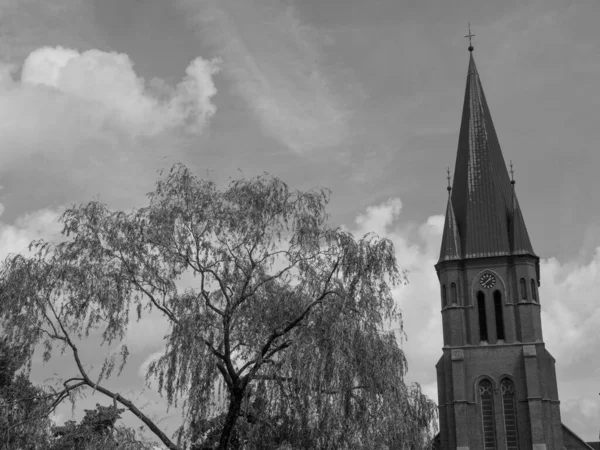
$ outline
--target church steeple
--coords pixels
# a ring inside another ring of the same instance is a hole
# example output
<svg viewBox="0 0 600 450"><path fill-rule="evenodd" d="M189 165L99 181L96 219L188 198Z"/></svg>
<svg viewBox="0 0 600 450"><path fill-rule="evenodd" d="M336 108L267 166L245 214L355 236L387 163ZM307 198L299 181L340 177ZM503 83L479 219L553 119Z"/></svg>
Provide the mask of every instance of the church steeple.
<svg viewBox="0 0 600 450"><path fill-rule="evenodd" d="M440 446L435 448L469 450L562 450L563 442L554 360L545 348L541 323L541 299L538 290L540 277L539 260L533 250L516 194L514 180L509 176L473 56L473 45L469 42L470 55L453 184L448 186L449 195L439 261L435 266L440 286L443 341L442 356L436 365L440 427Z"/></svg>
<svg viewBox="0 0 600 450"><path fill-rule="evenodd" d="M460 252L457 257L454 248L449 248L444 238L440 256L440 262L455 259L463 259L495 256L526 255L535 256L508 173L482 86L470 46L470 56L454 176L454 182L447 211L455 213L453 218L447 212L444 236L451 233L460 237Z"/></svg>

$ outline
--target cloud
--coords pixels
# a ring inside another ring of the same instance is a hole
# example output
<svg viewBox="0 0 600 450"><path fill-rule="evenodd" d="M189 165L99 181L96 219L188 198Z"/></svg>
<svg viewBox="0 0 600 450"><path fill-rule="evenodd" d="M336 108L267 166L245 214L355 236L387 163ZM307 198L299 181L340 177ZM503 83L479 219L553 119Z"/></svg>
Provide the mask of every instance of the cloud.
<svg viewBox="0 0 600 450"><path fill-rule="evenodd" d="M92 195L102 192L104 201L124 199L114 207L131 207L144 193L149 191L157 169L166 167L179 160L178 156L188 143L203 132L216 112L214 98L217 93L214 78L219 69L219 61L196 58L188 65L182 78L176 85L170 85L159 79L145 80L136 73L133 62L126 54L93 49L82 51L58 46L37 48L22 61L20 74L15 71L16 66L5 62L0 64L0 138L3 150L0 154L0 169L3 174L2 183L10 185L11 200L4 201L8 214L14 216L13 209L23 212L23 205L33 209L57 202L88 201Z"/></svg>
<svg viewBox="0 0 600 450"><path fill-rule="evenodd" d="M600 247L598 247L590 261L585 263L577 262L560 263L556 258L550 258L542 261L541 274L540 301L542 305L542 318L544 337L548 346L558 361L571 367L577 366L581 369L589 365L589 357L596 355L596 349L600 347L600 305L598 301L598 294L600 290Z"/></svg>
<svg viewBox="0 0 600 450"><path fill-rule="evenodd" d="M90 128L96 133L107 131L133 137L150 137L175 129L184 128L199 132L216 110L210 99L217 93L212 77L218 70L218 62L198 58L191 62L182 81L162 100L147 88L144 80L136 75L131 59L125 54L94 49L80 53L75 50L59 47L42 47L30 53L23 63L20 83L13 88L17 90L14 102L46 102L36 115L34 110L27 116L21 118L25 125L38 127L43 120L47 120L50 112L58 113L61 120L67 119L65 125L73 125L73 121Z"/></svg>
<svg viewBox="0 0 600 450"><path fill-rule="evenodd" d="M600 361L597 357L597 350L600 346L600 304L597 299L600 291L600 246L590 260L562 263L554 257L541 261L540 302L542 306L542 324L546 347L556 359L556 364L563 421L577 433L588 440L596 437L589 433L596 428L598 402L597 389L597 380L600 373ZM410 223L402 220L402 201L396 198L368 208L356 217L353 232L358 236L371 231L388 238L394 243L399 266L408 271L409 284L394 289L393 295L403 314L404 328L407 338L402 345L409 362L408 381L417 381L422 385L425 393L437 402L437 390L435 365L442 353L442 329L440 309L439 286L434 266L438 259L444 220L442 215L431 216L421 224Z"/></svg>
<svg viewBox="0 0 600 450"><path fill-rule="evenodd" d="M441 320L439 301L439 288L434 266L439 256L439 248L444 217L440 215L432 216L423 224L401 222L402 202L397 198L392 198L379 205L367 207L365 212L356 217L354 233L360 235L369 232L374 232L391 240L394 244L398 263L401 269L406 270L409 281L407 285L399 286L393 290L394 297L403 314L403 327L406 337L402 343L409 365L408 379L429 386L427 394L435 394L433 398L437 400L437 390L432 391L431 385L436 383L434 366L441 354L442 341Z"/></svg>
<svg viewBox="0 0 600 450"><path fill-rule="evenodd" d="M277 0L249 0L242 2L231 0L180 0L179 4L185 8L192 25L199 33L203 40L212 43L223 60L224 74L234 81L236 90L258 117L264 131L269 135L295 151L303 151L339 145L348 135L349 108L333 85L334 79L330 69L325 68L321 37L318 32L300 21L297 11Z"/></svg>
<svg viewBox="0 0 600 450"><path fill-rule="evenodd" d="M30 53L23 63L20 80L14 82L9 75L11 67L5 64L0 72L3 76L0 81L0 135L7 145L0 162L5 164L32 154L41 154L54 157L71 157L77 152L87 151L87 156L101 156L109 150L119 149L122 156L141 139L157 138L167 133L181 132L200 133L217 109L211 100L217 93L212 76L218 72L218 62L197 58L190 63L181 82L171 88L160 82L148 83L135 73L132 62L127 55L94 49L82 52L60 47L42 47Z"/></svg>
<svg viewBox="0 0 600 450"><path fill-rule="evenodd" d="M35 239L44 238L51 241L57 239L60 234L62 227L58 222L59 213L55 210L49 209L42 209L37 211L28 213L18 218L13 225L5 223L0 220L0 261L2 261L10 254L27 253L30 242ZM5 207L0 203L0 217Z"/></svg>

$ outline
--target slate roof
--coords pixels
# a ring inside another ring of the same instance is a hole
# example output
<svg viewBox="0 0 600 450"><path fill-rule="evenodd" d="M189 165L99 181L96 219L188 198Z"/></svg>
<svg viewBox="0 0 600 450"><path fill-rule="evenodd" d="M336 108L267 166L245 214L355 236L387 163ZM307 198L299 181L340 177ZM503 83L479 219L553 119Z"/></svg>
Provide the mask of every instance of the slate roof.
<svg viewBox="0 0 600 450"><path fill-rule="evenodd" d="M518 254L527 254L535 256L514 190L514 184L511 183L475 63L471 51L470 56L453 184L447 210L439 262L449 260Z"/></svg>

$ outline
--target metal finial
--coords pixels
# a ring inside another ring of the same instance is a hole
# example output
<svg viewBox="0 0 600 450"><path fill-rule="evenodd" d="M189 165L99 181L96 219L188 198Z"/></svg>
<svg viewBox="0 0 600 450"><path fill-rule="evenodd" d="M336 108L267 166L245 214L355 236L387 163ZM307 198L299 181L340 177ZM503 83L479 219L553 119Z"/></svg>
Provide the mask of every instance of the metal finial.
<svg viewBox="0 0 600 450"><path fill-rule="evenodd" d="M450 169L448 166L447 171L447 182L448 182L447 186L447 190L450 192L452 189L451 184L451 180Z"/></svg>
<svg viewBox="0 0 600 450"><path fill-rule="evenodd" d="M468 49L471 53L472 52L474 48L472 44L472 37L476 36L475 35L471 33L470 24L470 22L468 22L468 26L469 34L464 37L469 39L469 45Z"/></svg>
<svg viewBox="0 0 600 450"><path fill-rule="evenodd" d="M515 184L514 175L514 167L511 159L510 164L511 182L512 186L513 185Z"/></svg>

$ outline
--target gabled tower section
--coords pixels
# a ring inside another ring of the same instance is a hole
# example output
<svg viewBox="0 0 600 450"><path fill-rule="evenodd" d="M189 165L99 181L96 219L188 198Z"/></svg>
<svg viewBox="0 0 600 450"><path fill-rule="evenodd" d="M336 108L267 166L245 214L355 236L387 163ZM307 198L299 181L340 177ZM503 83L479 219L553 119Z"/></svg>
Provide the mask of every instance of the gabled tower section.
<svg viewBox="0 0 600 450"><path fill-rule="evenodd" d="M533 249L516 195L514 182L510 179L472 53L473 48L469 46L470 54L453 184L450 189L439 261L436 265L441 291L442 320L444 341L443 354L437 365L441 444L443 449L478 450L562 450L562 432L554 360L545 348L542 334L538 288L539 284L539 259Z"/></svg>

